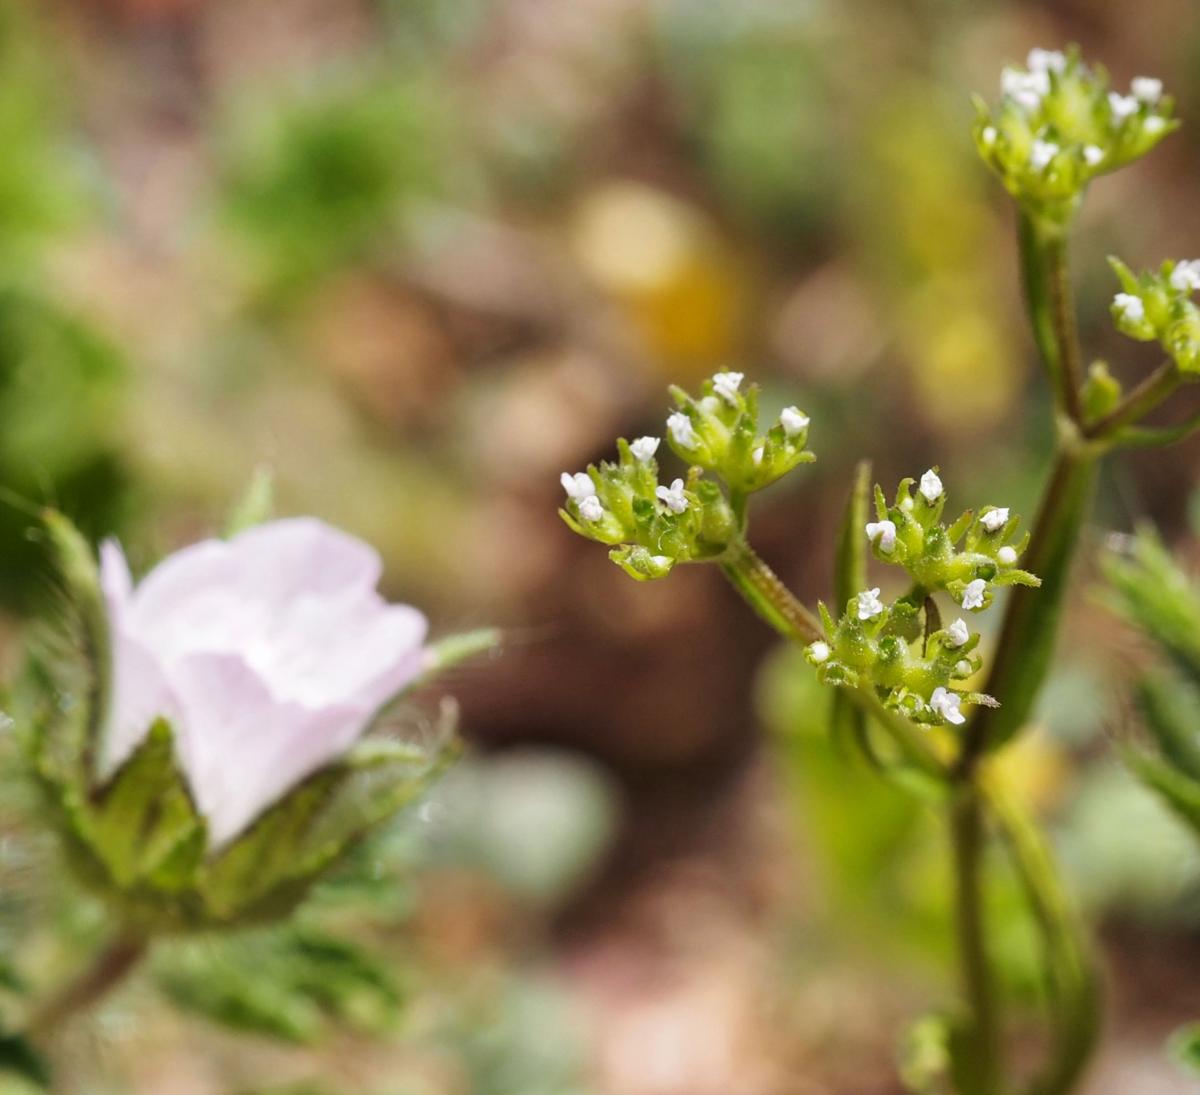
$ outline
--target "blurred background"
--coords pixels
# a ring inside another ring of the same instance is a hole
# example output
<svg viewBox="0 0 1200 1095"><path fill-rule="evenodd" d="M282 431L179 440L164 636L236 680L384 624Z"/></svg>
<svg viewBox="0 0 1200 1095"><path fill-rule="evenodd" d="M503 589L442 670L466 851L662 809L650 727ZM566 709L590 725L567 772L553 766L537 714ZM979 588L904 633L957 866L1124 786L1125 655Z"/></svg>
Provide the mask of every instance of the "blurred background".
<svg viewBox="0 0 1200 1095"><path fill-rule="evenodd" d="M430 802L384 837L349 935L387 961L346 962L266 1001L250 975L305 938L197 944L169 958L155 990L139 981L72 1047L61 1090L514 1095L866 1095L900 1091L893 1060L911 1019L954 998L943 832L925 812L841 758L824 734L825 695L707 567L637 586L559 522L559 474L611 453L615 436L662 432L667 386L731 365L810 414L817 461L759 499L752 530L761 551L808 600L829 596L832 533L857 459L871 458L884 485L939 464L954 505L1003 504L1032 513L1050 438L1046 395L1020 305L1011 204L972 152L970 92L996 96L1001 64L1076 40L1121 83L1141 73L1163 76L1186 126L1146 161L1094 187L1080 227L1075 273L1088 349L1139 372L1155 359L1110 332L1108 252L1140 267L1200 253L1200 15L1193 0L976 0L42 0L0 2L0 630L8 663L46 585L22 500L58 504L92 535L119 534L137 567L214 528L260 466L273 468L280 513L314 513L375 543L386 557L388 594L422 605L441 632L488 623L511 629L504 657L453 679L473 753ZM1200 853L1164 809L1123 771L1109 741L1130 723L1122 681L1143 650L1094 600L1094 555L1106 533L1151 517L1178 552L1189 554L1200 445L1109 465L1038 728L1012 755L1008 774L1050 828L1074 889L1100 930L1109 985L1109 1025L1088 1092L1133 1095L1196 1091L1163 1052L1170 1031L1200 1013ZM1013 997L1035 1003L1033 937L1003 881L994 892L996 950ZM5 841L6 867L32 877L37 859ZM80 904L66 914L81 938L96 930L97 913ZM0 912L38 907L19 887L0 896Z"/></svg>

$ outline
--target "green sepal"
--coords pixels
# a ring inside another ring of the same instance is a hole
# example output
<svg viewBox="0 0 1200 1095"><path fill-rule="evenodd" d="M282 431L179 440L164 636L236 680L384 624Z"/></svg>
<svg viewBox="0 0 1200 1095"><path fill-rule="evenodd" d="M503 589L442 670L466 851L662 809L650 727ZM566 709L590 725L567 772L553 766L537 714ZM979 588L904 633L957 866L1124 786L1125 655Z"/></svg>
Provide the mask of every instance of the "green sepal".
<svg viewBox="0 0 1200 1095"><path fill-rule="evenodd" d="M115 885L123 890L144 881L153 889L183 890L193 882L206 844L206 824L195 808L176 761L171 727L163 718L154 722L142 742L95 798L91 807L91 839L96 855L103 860Z"/></svg>

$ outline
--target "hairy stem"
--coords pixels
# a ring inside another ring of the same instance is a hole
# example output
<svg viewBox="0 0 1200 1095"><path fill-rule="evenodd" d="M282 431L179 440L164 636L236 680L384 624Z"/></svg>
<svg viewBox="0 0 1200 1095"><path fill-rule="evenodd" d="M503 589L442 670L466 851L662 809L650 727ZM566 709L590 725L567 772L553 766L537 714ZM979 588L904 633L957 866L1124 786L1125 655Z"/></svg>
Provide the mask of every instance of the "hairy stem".
<svg viewBox="0 0 1200 1095"><path fill-rule="evenodd" d="M44 1040L52 1036L65 1021L92 1006L125 979L144 956L148 948L147 937L131 934L121 934L112 940L77 977L33 1011L26 1022L26 1034L33 1040Z"/></svg>
<svg viewBox="0 0 1200 1095"><path fill-rule="evenodd" d="M1020 258L1026 301L1036 343L1048 371L1058 409L1077 424L1083 424L1082 391L1084 372L1070 284L1066 236L1060 229L1045 226L1022 213L1019 228Z"/></svg>
<svg viewBox="0 0 1200 1095"><path fill-rule="evenodd" d="M823 630L820 622L787 588L774 572L745 541L739 540L731 546L722 561L722 569L728 579L753 609L771 626L785 638L804 644L822 638Z"/></svg>

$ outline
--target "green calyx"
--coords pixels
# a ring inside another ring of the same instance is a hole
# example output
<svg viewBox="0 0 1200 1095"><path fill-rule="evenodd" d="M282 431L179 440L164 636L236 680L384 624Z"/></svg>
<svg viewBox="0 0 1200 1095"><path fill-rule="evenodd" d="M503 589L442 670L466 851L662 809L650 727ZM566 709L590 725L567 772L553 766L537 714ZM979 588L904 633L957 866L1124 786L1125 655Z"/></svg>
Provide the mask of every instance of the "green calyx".
<svg viewBox="0 0 1200 1095"><path fill-rule="evenodd" d="M1065 52L1032 50L1025 66L1008 66L1002 74L1002 98L994 109L977 97L973 135L980 155L1024 209L1044 222L1064 226L1071 221L1090 180L1118 169L1146 154L1180 124L1173 117L1174 99L1163 94L1160 81L1144 77L1135 80L1128 94L1112 89L1107 73L1101 66L1087 66L1074 45Z"/></svg>
<svg viewBox="0 0 1200 1095"><path fill-rule="evenodd" d="M1176 364L1181 375L1191 378L1200 377L1200 313L1191 296L1200 285L1200 264L1187 261L1165 261L1157 272L1147 271L1137 275L1119 259L1110 256L1109 261L1120 282L1123 291L1114 298L1111 309L1115 325L1123 334L1138 341L1157 342Z"/></svg>

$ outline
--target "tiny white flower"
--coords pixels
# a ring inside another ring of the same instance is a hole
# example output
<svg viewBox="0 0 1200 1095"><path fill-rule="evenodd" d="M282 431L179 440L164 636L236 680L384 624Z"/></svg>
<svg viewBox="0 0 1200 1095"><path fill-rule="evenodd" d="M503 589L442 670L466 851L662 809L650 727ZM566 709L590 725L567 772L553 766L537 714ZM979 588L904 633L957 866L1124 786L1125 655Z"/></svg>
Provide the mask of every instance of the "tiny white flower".
<svg viewBox="0 0 1200 1095"><path fill-rule="evenodd" d="M1061 51L1041 49L1035 47L1029 51L1027 58L1027 66L1031 73L1045 73L1051 71L1059 73L1064 71L1067 63L1065 55Z"/></svg>
<svg viewBox="0 0 1200 1095"><path fill-rule="evenodd" d="M1170 284L1177 290L1190 293L1200 288L1200 260L1184 260L1176 264L1170 276Z"/></svg>
<svg viewBox="0 0 1200 1095"><path fill-rule="evenodd" d="M894 522L885 519L878 522L868 522L865 526L866 536L873 543L877 536L880 550L885 553L890 554L895 547L897 532Z"/></svg>
<svg viewBox="0 0 1200 1095"><path fill-rule="evenodd" d="M655 555L650 557L650 561L657 569L664 569L670 566L672 561L670 557L663 555Z"/></svg>
<svg viewBox="0 0 1200 1095"><path fill-rule="evenodd" d="M920 492L929 504L933 504L943 493L943 483L935 470L929 469L922 475L919 485Z"/></svg>
<svg viewBox="0 0 1200 1095"><path fill-rule="evenodd" d="M970 639L970 634L968 626L962 618L958 618L946 629L951 645L957 648L962 646Z"/></svg>
<svg viewBox="0 0 1200 1095"><path fill-rule="evenodd" d="M675 442L684 449L692 449L698 446L699 439L689 417L682 412L674 412L668 418L666 424L667 428Z"/></svg>
<svg viewBox="0 0 1200 1095"><path fill-rule="evenodd" d="M877 587L870 590L864 591L857 594L857 613L859 621L864 621L875 617L883 612L884 607L879 598L880 589Z"/></svg>
<svg viewBox="0 0 1200 1095"><path fill-rule="evenodd" d="M684 493L684 481L680 478L676 478L669 487L659 485L656 489L656 495L667 507L673 514L682 514L688 507L688 500Z"/></svg>
<svg viewBox="0 0 1200 1095"><path fill-rule="evenodd" d="M1034 141L1030 155L1030 164L1034 171L1043 171L1060 151L1060 147L1054 143L1038 139Z"/></svg>
<svg viewBox="0 0 1200 1095"><path fill-rule="evenodd" d="M1166 120L1162 117L1158 115L1151 115L1144 120L1143 127L1143 131L1148 134L1153 135L1160 133L1166 128Z"/></svg>
<svg viewBox="0 0 1200 1095"><path fill-rule="evenodd" d="M1130 96L1124 96L1116 92L1109 92L1108 99L1113 116L1116 121L1120 122L1136 114L1139 106L1137 98Z"/></svg>
<svg viewBox="0 0 1200 1095"><path fill-rule="evenodd" d="M998 133L994 126L987 126L982 130L981 135L982 142L985 147L991 147L997 139Z"/></svg>
<svg viewBox="0 0 1200 1095"><path fill-rule="evenodd" d="M1083 153L1085 161L1088 165L1093 167L1097 166L1105 159L1106 155L1104 149L1096 145L1088 145L1083 148Z"/></svg>
<svg viewBox="0 0 1200 1095"><path fill-rule="evenodd" d="M602 519L605 511L598 497L593 494L582 499L578 503L579 512L581 517L590 522L596 522Z"/></svg>
<svg viewBox="0 0 1200 1095"><path fill-rule="evenodd" d="M721 409L721 400L715 395L708 395L699 400L698 405L702 412L708 414L714 414Z"/></svg>
<svg viewBox="0 0 1200 1095"><path fill-rule="evenodd" d="M1050 81L1048 73L1043 71L1027 72L1007 66L1002 72L1001 81L1002 93L1011 98L1024 109L1030 112L1036 111L1041 104L1042 98L1050 92Z"/></svg>
<svg viewBox="0 0 1200 1095"><path fill-rule="evenodd" d="M983 514L980 519L981 523L988 532L996 532L1008 521L1010 512L1008 507L1000 507L991 510Z"/></svg>
<svg viewBox="0 0 1200 1095"><path fill-rule="evenodd" d="M630 450L637 460L644 463L653 458L660 444L660 438L651 436L644 436L634 440L630 445Z"/></svg>
<svg viewBox="0 0 1200 1095"><path fill-rule="evenodd" d="M965 678L971 675L972 671L972 665L965 659L957 662L955 668L956 675L961 678Z"/></svg>
<svg viewBox="0 0 1200 1095"><path fill-rule="evenodd" d="M743 372L725 371L714 375L712 379L714 391L730 405L736 405L738 391L744 376Z"/></svg>
<svg viewBox="0 0 1200 1095"><path fill-rule="evenodd" d="M823 641L816 641L808 646L808 652L812 660L818 664L826 662L830 656L830 649L827 643Z"/></svg>
<svg viewBox="0 0 1200 1095"><path fill-rule="evenodd" d="M1016 549L1011 546L1006 545L999 550L997 554L998 561L1003 565L1008 566L1014 565L1017 561L1017 554Z"/></svg>
<svg viewBox="0 0 1200 1095"><path fill-rule="evenodd" d="M968 583L962 598L962 608L970 610L984 607L985 580L977 578Z"/></svg>
<svg viewBox="0 0 1200 1095"><path fill-rule="evenodd" d="M1142 299L1136 295L1125 293L1119 293L1114 296L1113 303L1124 320L1137 324L1145 319L1145 308Z"/></svg>
<svg viewBox="0 0 1200 1095"><path fill-rule="evenodd" d="M1156 77L1135 77L1131 82L1131 89L1135 98L1146 103L1153 104L1161 97L1163 90L1163 82Z"/></svg>
<svg viewBox="0 0 1200 1095"><path fill-rule="evenodd" d="M807 428L810 423L810 418L793 405L783 409L780 414L780 422L787 437L791 438L796 436Z"/></svg>
<svg viewBox="0 0 1200 1095"><path fill-rule="evenodd" d="M584 472L572 474L564 472L560 477L560 481L568 497L578 503L585 499L596 495L596 487L588 474Z"/></svg>
<svg viewBox="0 0 1200 1095"><path fill-rule="evenodd" d="M961 697L956 693L948 691L945 687L938 686L932 694L929 703L931 710L947 722L956 725L962 725L966 720L961 711Z"/></svg>
<svg viewBox="0 0 1200 1095"><path fill-rule="evenodd" d="M752 452L752 462L757 466L761 465L764 457L764 451L765 447L762 445L758 445Z"/></svg>

